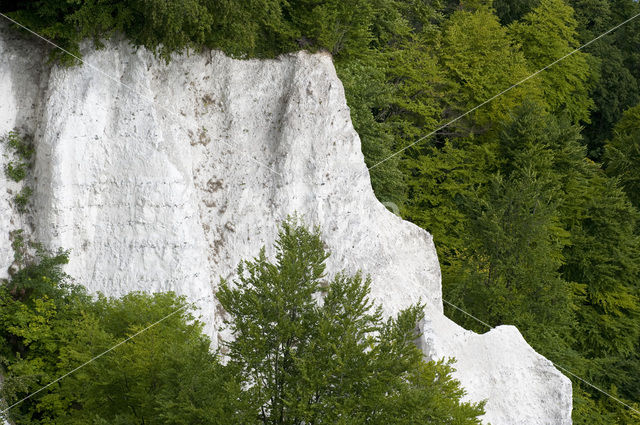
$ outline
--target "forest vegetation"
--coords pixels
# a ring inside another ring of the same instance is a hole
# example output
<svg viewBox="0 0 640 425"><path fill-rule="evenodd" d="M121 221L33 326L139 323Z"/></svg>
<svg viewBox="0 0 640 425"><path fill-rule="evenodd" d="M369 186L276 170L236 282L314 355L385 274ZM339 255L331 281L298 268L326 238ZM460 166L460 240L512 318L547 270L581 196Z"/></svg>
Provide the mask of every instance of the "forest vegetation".
<svg viewBox="0 0 640 425"><path fill-rule="evenodd" d="M27 246L18 247L21 267L0 289L0 364L5 378L0 393L9 407L32 393L32 397L9 410L9 418L16 424L127 424L168 425L324 424L331 425L436 423L446 425L479 425L484 405L460 401L465 391L451 377L451 362L426 362L415 343L417 322L423 317L424 306L415 305L386 320L369 298L370 280L358 274L325 276L325 261L329 255L317 229L308 230L297 218L284 221L275 245L275 261L267 261L264 248L256 259L240 263L235 283L222 281L217 295L234 339L212 354L210 341L184 298L171 293L131 293L119 298L90 297L82 286L74 284L61 268L68 260L68 252L47 253L37 246L37 258L29 260ZM55 379L86 363L83 367L59 381ZM115 345L115 353L98 356ZM36 391L55 380L45 391Z"/></svg>
<svg viewBox="0 0 640 425"><path fill-rule="evenodd" d="M90 38L96 42L115 33L124 33L134 46L145 46L168 61L175 50L219 49L236 58L267 57L301 49L330 51L343 85L378 199L397 204L403 217L433 233L442 269L444 298L491 325L516 324L530 344L543 355L632 406L640 408L640 92L640 19L633 20L458 120L462 114L640 12L640 5L634 0L330 0L175 0L53 0L13 1L3 8L11 17L77 54L81 39ZM634 424L640 419L630 410L572 376L574 392L574 424ZM461 325L484 333L485 327L452 308L446 313ZM420 142L413 143L453 120L450 124ZM56 52L61 60L74 62L69 57Z"/></svg>

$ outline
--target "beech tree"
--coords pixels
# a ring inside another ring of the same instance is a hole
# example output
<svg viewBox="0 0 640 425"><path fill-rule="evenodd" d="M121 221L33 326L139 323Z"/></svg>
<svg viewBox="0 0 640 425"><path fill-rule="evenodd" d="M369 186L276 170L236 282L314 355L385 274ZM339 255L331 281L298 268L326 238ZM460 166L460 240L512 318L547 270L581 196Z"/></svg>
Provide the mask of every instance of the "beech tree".
<svg viewBox="0 0 640 425"><path fill-rule="evenodd" d="M579 46L576 29L577 24L573 16L573 9L561 0L541 0L539 5L519 21L512 24L509 28L511 35L522 47L522 51L532 72L542 68L559 59ZM589 112L593 105L593 101L588 94L592 80L591 69L593 62L589 62L589 56L582 52L576 52L542 73L536 76L552 113L566 113L572 122L589 122Z"/></svg>
<svg viewBox="0 0 640 425"><path fill-rule="evenodd" d="M397 317L383 320L381 312L369 298L370 281L359 274L351 276L339 274L330 279L325 276L325 261L328 256L317 229L309 231L295 219L290 219L283 224L276 243L274 261L268 261L264 248L253 261L243 261L238 268L238 277L233 283L223 281L218 297L229 316L228 324L235 338L226 344L231 367L237 369L244 382L251 383L244 391L249 402L251 423L270 424L413 424L428 420L443 424L478 424L483 405L460 402L463 391L450 376L451 364L426 362L415 344L417 323L423 316L423 306L417 305L401 312Z"/></svg>
<svg viewBox="0 0 640 425"><path fill-rule="evenodd" d="M222 367L210 349L210 340L202 334L202 324L194 320L184 299L171 293L150 295L133 293L120 298L91 298L81 286L73 284L61 268L68 260L65 253L49 254L42 252L37 260L27 265L0 286L0 367L4 379L0 396L10 406L157 321L172 313L170 317L107 354L102 356L9 410L8 417L14 424L195 424L230 424L226 419L240 408L239 384L233 377L232 371Z"/></svg>
<svg viewBox="0 0 640 425"><path fill-rule="evenodd" d="M528 76L530 72L524 55L513 42L506 28L502 27L491 9L482 5L473 11L462 10L454 12L444 24L442 30L442 44L438 53L446 77L445 100L447 104L444 113L444 119L452 119L485 101ZM541 99L541 93L534 82L530 80L502 95L499 102L492 102L456 123L447 129L447 133L453 133L457 137L483 133L492 128L493 124L506 118L509 110L526 99Z"/></svg>

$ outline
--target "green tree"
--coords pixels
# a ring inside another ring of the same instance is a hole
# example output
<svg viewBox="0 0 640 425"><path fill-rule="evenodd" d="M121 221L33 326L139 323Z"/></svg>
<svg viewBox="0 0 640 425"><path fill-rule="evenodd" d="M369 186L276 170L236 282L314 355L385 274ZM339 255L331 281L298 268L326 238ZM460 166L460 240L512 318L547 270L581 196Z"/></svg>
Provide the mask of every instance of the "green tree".
<svg viewBox="0 0 640 425"><path fill-rule="evenodd" d="M69 17L80 9L79 3L69 1L47 0L30 1L26 0L17 0L9 7L3 3L0 7L0 11L7 12L16 21L46 38L53 41L59 46L77 56L80 55L79 48L79 43L83 36L79 29L70 23ZM58 51L52 51L52 55L67 64L72 64L76 61L71 57Z"/></svg>
<svg viewBox="0 0 640 425"><path fill-rule="evenodd" d="M0 361L5 379L2 389L2 396L9 405L61 375L56 363L63 350L66 343L78 336L78 325L88 326L92 319L83 315L82 310L89 302L89 298L81 288L69 284L68 279L60 267L68 261L67 253L61 252L51 256L40 251L38 260L16 272L8 282L4 282L0 288L0 333L3 342L0 346ZM19 423L49 423L69 406L67 401L62 401L50 392L42 392L11 410L9 418Z"/></svg>
<svg viewBox="0 0 640 425"><path fill-rule="evenodd" d="M482 6L474 11L455 11L443 25L442 45L439 51L440 64L443 68L447 82L444 90L446 106L443 116L445 120L453 118L486 101L529 75L529 71L525 57L513 42L507 30L501 26L492 9ZM496 123L506 119L510 110L525 99L540 99L540 92L534 83L530 80L500 96L500 102L491 102L479 109L475 113L460 120L447 129L447 133L458 137L470 134L481 134L491 129Z"/></svg>
<svg viewBox="0 0 640 425"><path fill-rule="evenodd" d="M68 261L65 252L50 257L41 251L39 260L24 267L0 288L0 363L4 377L1 396L10 405L88 361L153 323L172 313L170 317L109 353L94 360L75 372L11 409L7 415L15 424L194 424L228 424L227 418L244 402L238 398L239 386L230 369L223 368L210 350L210 340L201 333L202 325L192 317L184 300L171 293L150 295L134 293L119 299L100 297L96 300L86 294L82 287L71 284L60 267Z"/></svg>
<svg viewBox="0 0 640 425"><path fill-rule="evenodd" d="M467 139L456 139L445 142L444 146L439 147L434 143L427 143L425 148L421 148L419 154L411 156L404 161L407 177L408 198L401 211L403 217L431 232L434 236L445 283L450 281L449 274L458 268L461 255L468 249L465 239L470 221L470 216L467 210L468 200L473 197L478 187L486 186L492 173L496 170L497 146L490 143L480 144L473 138Z"/></svg>
<svg viewBox="0 0 640 425"><path fill-rule="evenodd" d="M591 94L594 101L594 109L590 117L591 123L586 126L583 132L590 157L599 161L603 160L604 148L607 139L613 137L612 130L614 126L622 117L623 112L640 101L640 88L636 79L625 65L624 60L624 53L616 46L599 41L595 46L590 48L590 52L597 62L597 78Z"/></svg>
<svg viewBox="0 0 640 425"><path fill-rule="evenodd" d="M347 55L355 53L361 54L367 51L371 40L370 26L375 12L373 2L369 0L356 0L348 3L337 0L326 0L321 2L310 0L289 0L287 11L295 27L299 29L301 36L309 46L326 49L334 55Z"/></svg>
<svg viewBox="0 0 640 425"><path fill-rule="evenodd" d="M350 276L339 274L330 280L325 277L325 261L328 256L317 230L310 231L293 218L283 224L276 243L275 262L268 261L264 248L254 261L241 262L238 269L238 277L232 284L223 280L218 297L230 317L229 325L235 339L227 344L230 366L238 369L243 380L253 384L244 390L251 401L249 416L255 417L250 423L280 424L354 424L413 423L427 419L445 424L476 424L482 411L481 405L460 402L461 391L459 385L448 376L452 368L446 363L427 363L422 360L422 354L415 344L417 322L422 318L422 306L415 306L401 312L397 317L383 322L380 309L374 308L369 296L369 280L358 275Z"/></svg>
<svg viewBox="0 0 640 425"><path fill-rule="evenodd" d="M575 210L565 215L571 235L571 243L565 250L566 261L562 271L566 279L584 284L586 289L586 297L577 312L581 351L586 355L598 357L603 356L628 355L632 353L640 331L638 320L638 237L635 233L638 215L615 180L610 179L594 166L583 181L580 196L569 200L564 208Z"/></svg>
<svg viewBox="0 0 640 425"><path fill-rule="evenodd" d="M449 295L493 323L508 323L517 325L534 345L541 346L544 337L564 334L572 322L571 310L573 291L572 285L562 279L558 270L563 263L563 248L568 242L568 233L563 229L559 210L562 198L556 195L560 189L560 181L554 170L554 147L560 134L551 117L538 105L527 103L515 111L511 122L503 127L498 137L498 168L486 185L478 187L465 201L465 214L469 217L463 240L466 249L462 252L460 267L448 277L457 284L447 291Z"/></svg>
<svg viewBox="0 0 640 425"><path fill-rule="evenodd" d="M600 162L603 157L605 140L611 139L613 127L620 119L624 111L640 101L640 57L638 53L640 45L640 24L637 19L627 23L610 34L598 40L585 49L595 58L594 64L595 76L592 97L594 101L594 107L590 123L586 125L583 134L590 158ZM586 43L640 12L640 6L635 0L568 0L568 4L574 8L580 43Z"/></svg>
<svg viewBox="0 0 640 425"><path fill-rule="evenodd" d="M120 31L126 34L133 45L138 46L144 46L168 60L171 53L189 46L198 46L203 44L206 38L206 34L210 32L213 24L213 15L212 10L208 8L206 2L199 0L180 0L168 2L160 0L136 0L124 2L106 2L102 0L88 0L81 2L79 10L66 19L81 30L79 37L91 37L97 40L102 37L110 37L114 31Z"/></svg>
<svg viewBox="0 0 640 425"><path fill-rule="evenodd" d="M228 424L227 419L243 402L236 397L241 386L230 371L218 362L216 354L210 351L211 342L202 332L202 324L193 319L184 300L171 293L149 295L140 293L131 293L117 299L100 297L93 306L94 314L100 318L98 329L106 335L100 351L108 348L173 313L179 311L116 349L113 355L107 355L89 364L77 373L61 382L59 393L78 397L81 409L70 409L66 416L62 416L57 419L70 424L100 423L119 424ZM70 342L59 362L62 370L72 368L75 363L87 357L87 346L96 340L95 334L87 331L83 338Z"/></svg>
<svg viewBox="0 0 640 425"><path fill-rule="evenodd" d="M509 28L511 35L520 45L531 70L538 70L554 62L578 47L576 28L577 24L573 16L573 9L565 4L563 0L541 0L539 5L523 17L521 21L512 24ZM551 112L555 114L562 112L567 114L572 122L589 122L589 112L594 103L589 96L591 75L589 58L585 53L576 52L534 78L539 78L545 101L549 104Z"/></svg>
<svg viewBox="0 0 640 425"><path fill-rule="evenodd" d="M337 58L336 65L339 76L344 85L353 123L362 141L362 148L366 163L370 168L372 187L380 200L402 205L407 194L400 167L402 155L394 155L413 141L436 128L441 114L440 95L439 89L443 83L433 46L438 44L438 31L436 23L439 18L437 5L422 1L383 1L372 18L371 38L368 50L363 54Z"/></svg>
<svg viewBox="0 0 640 425"><path fill-rule="evenodd" d="M619 178L621 184L630 200L636 208L640 208L640 104L625 111L622 118L615 126L613 139L606 145L606 155L607 173L612 176Z"/></svg>
<svg viewBox="0 0 640 425"><path fill-rule="evenodd" d="M480 312L493 323L508 323L516 325L526 333L532 343L534 334L539 338L549 332L550 328L557 332L571 323L570 308L572 289L568 283L561 279L558 270L562 260L562 241L557 236L558 223L557 200L550 198L544 177L531 167L521 170L508 178L494 177L485 196L476 200L468 238L470 249L459 272L458 297L462 297L465 306L471 307L473 311Z"/></svg>
<svg viewBox="0 0 640 425"><path fill-rule="evenodd" d="M392 93L390 88L387 84L387 65L380 54L372 52L371 57L340 62L336 64L338 74L344 86L353 124L361 140L362 150L367 167L376 166L370 171L371 183L378 199L399 204L403 203L405 190L402 175L399 169L399 157L391 157L394 152L396 138L393 129L379 117L379 112L388 107L391 102Z"/></svg>

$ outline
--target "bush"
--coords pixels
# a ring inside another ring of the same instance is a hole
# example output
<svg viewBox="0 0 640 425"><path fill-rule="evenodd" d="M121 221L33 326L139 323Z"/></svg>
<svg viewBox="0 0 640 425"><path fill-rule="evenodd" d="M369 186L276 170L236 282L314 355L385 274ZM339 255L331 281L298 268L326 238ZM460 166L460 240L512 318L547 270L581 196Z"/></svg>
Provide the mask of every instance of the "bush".
<svg viewBox="0 0 640 425"><path fill-rule="evenodd" d="M38 259L20 270L0 287L0 363L4 380L0 396L10 405L81 365L142 329L176 311L180 311L108 354L101 357L11 409L7 416L14 424L96 424L225 423L226 409L235 409L236 400L223 398L232 393L234 378L226 374L210 351L210 340L202 334L202 325L189 314L185 300L172 293L150 295L135 293L117 299L100 296L96 299L89 296L83 287L72 284L61 268L68 260L68 253L48 254L39 250Z"/></svg>
<svg viewBox="0 0 640 425"><path fill-rule="evenodd" d="M7 177L16 182L20 182L26 177L27 171L27 164L22 162L16 162L10 161L5 168L5 173Z"/></svg>
<svg viewBox="0 0 640 425"><path fill-rule="evenodd" d="M19 159L18 161L9 161L5 168L5 175L15 182L20 182L25 178L30 164L30 161L35 151L32 144L27 140L20 136L18 132L14 130L10 132L2 139Z"/></svg>
<svg viewBox="0 0 640 425"><path fill-rule="evenodd" d="M15 201L18 211L22 213L26 212L26 207L29 201L32 194L32 189L29 187L24 187L15 197L14 201Z"/></svg>

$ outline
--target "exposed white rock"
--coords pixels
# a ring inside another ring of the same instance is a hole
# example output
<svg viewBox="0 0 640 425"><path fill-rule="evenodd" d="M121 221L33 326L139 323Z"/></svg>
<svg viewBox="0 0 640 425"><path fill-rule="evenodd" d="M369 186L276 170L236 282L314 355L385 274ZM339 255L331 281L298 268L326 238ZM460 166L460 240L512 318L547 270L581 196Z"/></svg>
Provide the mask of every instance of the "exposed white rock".
<svg viewBox="0 0 640 425"><path fill-rule="evenodd" d="M88 66L47 68L45 48L34 42L27 42L0 26L0 135L17 127L35 135L37 158L33 173L34 203L30 218L35 238L49 246L73 249L68 272L91 290L117 296L133 290L154 291L173 290L198 302L209 333L217 340L219 324L213 292L221 277L231 277L239 260L257 255L259 248L274 242L278 221L297 211L308 223L320 225L330 251L329 272L361 270L373 276L373 294L389 315L421 299L428 304L422 346L429 357L456 357L457 377L466 388L470 400L488 399L485 419L495 425L571 424L571 382L529 346L514 327L504 326L480 336L461 328L443 316L439 266L431 235L387 211L373 196L358 137L352 126L342 87L329 55L300 53L266 61L236 61L217 53L176 57L168 66L142 49L134 52L124 43L108 43L104 50L85 49L85 60L116 81ZM4 273L12 258L7 232L25 224L13 211L4 176L0 176L0 273Z"/></svg>

